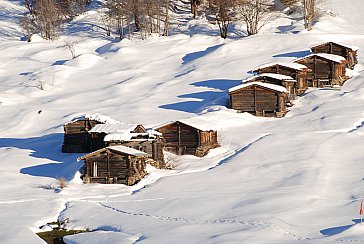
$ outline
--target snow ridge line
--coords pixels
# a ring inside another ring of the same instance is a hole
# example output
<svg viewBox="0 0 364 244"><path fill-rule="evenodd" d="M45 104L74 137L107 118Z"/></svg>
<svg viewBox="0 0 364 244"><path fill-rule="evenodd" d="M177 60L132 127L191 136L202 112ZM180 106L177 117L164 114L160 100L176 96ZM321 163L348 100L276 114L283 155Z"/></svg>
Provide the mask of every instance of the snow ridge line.
<svg viewBox="0 0 364 244"><path fill-rule="evenodd" d="M269 133L262 136L246 145L245 145L241 148L236 150L229 156L223 159L218 163L216 165L209 168L207 169L210 170L211 170L221 165L226 163L235 157L239 154L247 150L254 144L258 142L271 135L270 133Z"/></svg>
<svg viewBox="0 0 364 244"><path fill-rule="evenodd" d="M273 231L289 237L295 240L311 240L316 238L304 237L294 234L287 230L277 225L271 224L273 223L263 221L255 220L245 221L241 220L225 219L211 220L195 219L191 219L178 217L174 217L157 215L141 213L135 213L122 210L116 208L105 204L100 202L96 203L100 206L124 215L145 217L157 219L162 221L175 222L180 222L192 224L239 224L254 227L267 227L272 229Z"/></svg>

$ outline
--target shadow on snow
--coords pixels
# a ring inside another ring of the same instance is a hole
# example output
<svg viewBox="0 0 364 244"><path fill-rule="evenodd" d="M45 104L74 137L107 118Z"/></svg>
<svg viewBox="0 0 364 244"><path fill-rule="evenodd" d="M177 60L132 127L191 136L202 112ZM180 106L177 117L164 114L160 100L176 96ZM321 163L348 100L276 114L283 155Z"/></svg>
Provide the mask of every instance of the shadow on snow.
<svg viewBox="0 0 364 244"><path fill-rule="evenodd" d="M191 53L185 55L182 59L183 61L182 65L188 64L190 62L203 57L207 55L212 52L216 51L219 48L225 44L220 44L213 46L209 47L205 50Z"/></svg>
<svg viewBox="0 0 364 244"><path fill-rule="evenodd" d="M228 89L235 86L242 82L239 80L229 80L220 79L216 80L206 80L197 82L190 84L197 87L204 87L216 89L215 91L207 91L187 94L179 95L178 98L192 99L189 101L184 101L176 103L163 105L159 107L161 108L175 110L184 112L193 113L201 109L206 105L211 103L215 101L219 101L214 105L221 105L226 106L226 101L219 98L226 97L227 92L227 88Z"/></svg>
<svg viewBox="0 0 364 244"><path fill-rule="evenodd" d="M30 150L29 156L36 158L48 160L52 162L27 167L20 170L20 173L35 176L49 177L54 178L63 177L69 180L69 179L73 178L74 174L78 171L82 164L81 162L77 163L76 160L80 154L68 154L62 153L60 147L63 142L63 133L58 133L56 134L52 134L39 137L27 138L0 138L0 148L9 148L7 149L15 148L27 150Z"/></svg>
<svg viewBox="0 0 364 244"><path fill-rule="evenodd" d="M360 223L360 219L353 219L354 224L342 226L333 227L321 230L320 233L326 236L331 236L339 234L347 230L356 224L358 224Z"/></svg>
<svg viewBox="0 0 364 244"><path fill-rule="evenodd" d="M285 53L272 56L275 57L286 57L299 58L304 57L313 53L310 52L310 50L304 50L302 51L293 52Z"/></svg>

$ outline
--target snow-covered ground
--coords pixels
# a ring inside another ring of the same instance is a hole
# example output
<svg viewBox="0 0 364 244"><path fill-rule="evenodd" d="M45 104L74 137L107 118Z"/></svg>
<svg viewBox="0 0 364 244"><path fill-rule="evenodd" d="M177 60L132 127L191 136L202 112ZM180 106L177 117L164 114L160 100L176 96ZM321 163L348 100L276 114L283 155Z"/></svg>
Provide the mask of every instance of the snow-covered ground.
<svg viewBox="0 0 364 244"><path fill-rule="evenodd" d="M362 12L364 5L363 0L332 0L328 6L333 14L323 16L310 33L303 30L302 21L282 15L267 25L258 36L241 37L235 32L226 41L216 36L216 27L208 26L202 19L181 21L179 31L175 28L171 37L152 37L146 40L125 40L118 42L105 38L97 25L97 11L91 11L69 24L63 36L58 41L48 42L36 37L30 44L20 40L20 32L16 24L17 17L26 10L20 6L21 1L0 0L0 209L0 243L43 243L34 233L40 231L38 227L50 221L69 218L68 229L88 228L97 231L66 237L67 243L287 243L299 241L311 243L332 243L336 241L364 242L364 226L359 224L359 205L364 196L363 180L364 176L363 138L364 134L364 80L361 74L363 68L364 33ZM172 170L157 170L149 168L150 174L135 186L84 184L80 182L78 170L83 163L75 161L80 154L62 154L60 150L63 140L63 124L79 114L99 112L125 123L140 123L148 127L174 120L194 117L214 124L220 135L221 148L214 149L204 158L171 155L177 167ZM240 84L242 79L251 76L250 71L265 63L280 61L289 61L307 54L309 46L324 41L337 41L359 47L359 63L342 89L310 89L298 100L284 119L259 118L227 109L227 89ZM53 190L57 177L64 177L71 180L68 187L60 190ZM76 58L72 59L65 46L67 41L76 42ZM91 28L76 32L82 23L90 23Z"/></svg>

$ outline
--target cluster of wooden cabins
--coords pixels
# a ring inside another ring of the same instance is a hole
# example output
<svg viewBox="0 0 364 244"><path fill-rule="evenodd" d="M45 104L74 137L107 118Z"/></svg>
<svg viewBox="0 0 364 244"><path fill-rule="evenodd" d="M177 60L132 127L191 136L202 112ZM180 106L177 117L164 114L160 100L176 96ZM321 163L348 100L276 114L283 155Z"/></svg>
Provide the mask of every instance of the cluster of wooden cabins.
<svg viewBox="0 0 364 244"><path fill-rule="evenodd" d="M77 159L84 160L85 164L83 178L84 183L98 183L111 184L116 183L121 184L132 185L139 181L145 176L147 163L157 168L166 168L166 163L164 159L164 150L179 155L193 155L201 157L207 154L210 149L218 147L217 132L209 122L198 120L194 118L177 121L158 126L157 128L146 129L143 125L137 124L124 124L103 115L96 114L78 116L64 125L64 142L62 148L62 152L69 153L90 153Z"/></svg>
<svg viewBox="0 0 364 244"><path fill-rule="evenodd" d="M141 180L146 174L146 163L158 168L166 168L166 163L164 157L164 150L179 155L194 155L202 158L211 149L219 147L216 130L213 125L193 118L169 123L148 130L141 124L124 124L120 122L99 114L78 116L64 125L64 143L62 147L62 152L69 153L90 153L79 158L85 162L83 181L87 183L121 184L132 185ZM332 42L328 42L311 48L312 54L294 61L285 63L279 62L262 66L254 71L256 75L243 81L241 85L229 89L230 107L241 112L246 112L259 116L281 117L285 115L292 99L299 95L303 94L308 87L341 86L349 78L346 74L346 67L353 68L357 62L357 52L358 48Z"/></svg>
<svg viewBox="0 0 364 244"><path fill-rule="evenodd" d="M288 108L296 97L304 93L308 87L325 87L342 86L347 79L349 78L346 73L346 68L353 69L357 62L357 47L350 46L333 42L328 42L312 46L310 55L297 59L292 62L281 62L266 64L253 71L256 75L243 81L241 85L229 89L230 103L230 107L241 112L247 112L259 116L282 117L288 112Z"/></svg>

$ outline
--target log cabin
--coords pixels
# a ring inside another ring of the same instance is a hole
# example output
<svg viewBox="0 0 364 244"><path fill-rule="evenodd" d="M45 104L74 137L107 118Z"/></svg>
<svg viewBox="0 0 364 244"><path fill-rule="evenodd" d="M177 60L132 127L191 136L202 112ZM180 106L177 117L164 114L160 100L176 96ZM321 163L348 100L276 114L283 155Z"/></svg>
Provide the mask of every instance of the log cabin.
<svg viewBox="0 0 364 244"><path fill-rule="evenodd" d="M252 82L248 83L245 83L235 87L229 89L230 103L231 108L239 111L240 112L247 112L252 114L256 116L271 117L282 117L288 112L287 108L290 104L287 94L288 93L286 88L281 86L267 83L259 82Z"/></svg>
<svg viewBox="0 0 364 244"><path fill-rule="evenodd" d="M91 143L94 151L103 148L103 147L119 145L127 146L147 153L148 159L148 163L157 168L165 168L163 149L164 144L160 133L156 131L150 129L148 130L143 126L139 124L101 124L97 125L88 132L91 134Z"/></svg>
<svg viewBox="0 0 364 244"><path fill-rule="evenodd" d="M310 47L311 51L314 53L325 53L338 55L343 57L348 61L347 63L347 67L351 69L353 69L356 64L358 63L357 54L359 48L355 46L351 46L339 43L333 42L326 42L324 43L318 44Z"/></svg>
<svg viewBox="0 0 364 244"><path fill-rule="evenodd" d="M106 147L79 158L76 160L79 161L84 160L85 166L85 170L83 176L82 176L84 183L118 184L124 184L129 186L134 184L141 180L146 174L146 153L140 151L135 149L118 145L120 146L112 146Z"/></svg>
<svg viewBox="0 0 364 244"><path fill-rule="evenodd" d="M84 153L93 151L93 147L90 133L89 132L92 128L99 124L116 124L121 122L112 119L107 116L96 113L94 114L86 114L75 117L69 122L64 125L64 141L62 147L62 152L67 153Z"/></svg>
<svg viewBox="0 0 364 244"><path fill-rule="evenodd" d="M291 77L296 80L296 83L294 83L293 91L294 95L300 95L306 91L308 87L307 84L307 72L310 71L306 66L301 64L289 62L277 62L275 63L271 63L260 66L256 70L252 71L256 74L272 73L284 75ZM289 91L289 87L285 86L288 89Z"/></svg>
<svg viewBox="0 0 364 244"><path fill-rule="evenodd" d="M296 86L297 81L293 78L289 76L280 74L270 73L262 73L249 78L242 81L243 83L258 82L271 84L280 86L285 87L288 93L289 99L293 100L295 97L298 91L296 90L297 84Z"/></svg>
<svg viewBox="0 0 364 244"><path fill-rule="evenodd" d="M191 118L189 119L176 121L156 128L157 131L161 132L164 140L165 141L164 150L168 151L177 155L193 155L198 157L202 157L206 155L210 149L216 148L220 146L217 139L217 131L213 129L214 126L210 123L197 118Z"/></svg>
<svg viewBox="0 0 364 244"><path fill-rule="evenodd" d="M307 72L307 76L308 86L311 87L339 86L342 86L347 79L349 78L346 74L346 66L347 60L343 57L332 54L321 53L317 54L312 54L294 61L296 63L302 64L308 67L311 71Z"/></svg>

